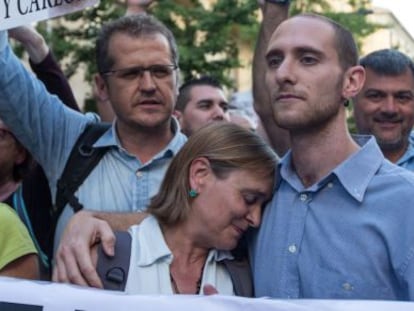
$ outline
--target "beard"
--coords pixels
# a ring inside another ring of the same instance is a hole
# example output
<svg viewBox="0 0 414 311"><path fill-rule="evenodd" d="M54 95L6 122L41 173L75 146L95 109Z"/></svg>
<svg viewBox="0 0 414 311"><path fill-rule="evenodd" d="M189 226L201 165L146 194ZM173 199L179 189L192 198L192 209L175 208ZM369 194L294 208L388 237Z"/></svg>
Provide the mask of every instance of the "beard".
<svg viewBox="0 0 414 311"><path fill-rule="evenodd" d="M402 136L400 136L397 138L393 140L385 140L375 136L377 142L380 147L381 150L386 151L398 151L406 148L406 147L408 143L408 137L406 142Z"/></svg>
<svg viewBox="0 0 414 311"><path fill-rule="evenodd" d="M345 73L338 75L335 83L329 83L323 87L316 86L317 90L311 90L319 95L313 96L309 96L309 92L298 89L291 85L281 85L279 89L272 95L272 108L274 120L278 126L292 132L315 131L325 127L325 126L335 119L343 106L344 100L342 93ZM278 102L277 98L281 92L286 92L294 94L298 97L298 102L288 103Z"/></svg>

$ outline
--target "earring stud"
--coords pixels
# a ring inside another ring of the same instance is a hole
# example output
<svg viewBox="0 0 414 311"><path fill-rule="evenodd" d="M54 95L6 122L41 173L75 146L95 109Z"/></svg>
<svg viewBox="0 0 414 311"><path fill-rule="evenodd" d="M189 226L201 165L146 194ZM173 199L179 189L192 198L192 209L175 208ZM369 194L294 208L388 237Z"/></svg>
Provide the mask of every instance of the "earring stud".
<svg viewBox="0 0 414 311"><path fill-rule="evenodd" d="M198 193L195 189L190 189L188 193L188 194L190 198L194 198L197 197Z"/></svg>

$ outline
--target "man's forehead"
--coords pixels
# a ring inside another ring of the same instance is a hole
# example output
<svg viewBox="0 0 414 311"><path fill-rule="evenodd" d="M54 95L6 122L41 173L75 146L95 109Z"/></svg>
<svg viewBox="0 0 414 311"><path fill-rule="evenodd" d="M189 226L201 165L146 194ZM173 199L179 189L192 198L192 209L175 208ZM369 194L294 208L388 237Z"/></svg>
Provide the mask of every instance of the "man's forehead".
<svg viewBox="0 0 414 311"><path fill-rule="evenodd" d="M207 84L203 85L202 84L200 85L196 85L191 88L191 97L194 98L217 98L215 97L225 98L225 96L224 91L217 87L212 86Z"/></svg>
<svg viewBox="0 0 414 311"><path fill-rule="evenodd" d="M310 44L317 43L318 39L326 39L330 37L333 37L334 31L333 27L326 21L322 19L317 17L300 15L292 17L285 21L280 24L273 33L269 43L269 48L274 45L278 45L282 40L288 39L292 42L295 42L294 38L298 38L297 43Z"/></svg>
<svg viewBox="0 0 414 311"><path fill-rule="evenodd" d="M414 76L410 69L410 68L407 67L406 69L399 73L391 74L376 72L376 71L368 67L365 68L366 76L366 83L369 82L382 81L388 83L393 82L397 83L401 83L409 85L412 85L414 82Z"/></svg>

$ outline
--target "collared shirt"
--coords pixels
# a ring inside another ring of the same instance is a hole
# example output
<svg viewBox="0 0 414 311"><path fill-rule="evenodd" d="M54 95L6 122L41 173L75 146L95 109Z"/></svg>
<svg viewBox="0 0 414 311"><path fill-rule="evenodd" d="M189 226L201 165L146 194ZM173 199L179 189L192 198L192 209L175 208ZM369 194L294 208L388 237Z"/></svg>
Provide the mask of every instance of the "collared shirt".
<svg viewBox="0 0 414 311"><path fill-rule="evenodd" d="M406 151L403 155L396 163L398 165L411 171L414 171L414 132L413 130L410 134L409 139L408 137L409 143Z"/></svg>
<svg viewBox="0 0 414 311"><path fill-rule="evenodd" d="M47 93L45 87L26 70L12 52L7 43L7 36L4 32L0 32L0 88L1 92L0 101L0 116L16 136L42 166L48 178L53 200L55 198L57 181L62 173L68 157L74 144L88 123L99 121L95 114L82 114L65 107L58 98ZM141 163L136 157L130 154L121 146L116 133L115 124L97 140L94 146L112 146L80 187L76 194L85 209L118 212L140 211L146 208L150 199L157 191L166 170L172 158L186 141L185 135L180 132L178 123L174 118L172 124L174 136L166 147L145 164ZM55 247L67 222L73 213L70 207L66 206L59 220L55 238Z"/></svg>
<svg viewBox="0 0 414 311"><path fill-rule="evenodd" d="M283 298L375 299L414 300L414 208L412 198L414 191L414 174L385 160L373 136L360 149L319 182L305 189L292 167L290 152L282 159L275 193L271 203L266 207L260 229L253 237L252 249L253 271L256 295Z"/></svg>
<svg viewBox="0 0 414 311"><path fill-rule="evenodd" d="M173 255L167 245L157 221L153 216L148 216L141 224L130 227L129 232L132 237L132 247L129 272L125 291L129 294L173 294L171 283L169 267L173 259ZM227 251L219 251L212 248L208 254L202 275L201 288L206 284L212 284L222 295L234 295L231 278L225 267L219 262L225 259L233 259L232 255Z"/></svg>

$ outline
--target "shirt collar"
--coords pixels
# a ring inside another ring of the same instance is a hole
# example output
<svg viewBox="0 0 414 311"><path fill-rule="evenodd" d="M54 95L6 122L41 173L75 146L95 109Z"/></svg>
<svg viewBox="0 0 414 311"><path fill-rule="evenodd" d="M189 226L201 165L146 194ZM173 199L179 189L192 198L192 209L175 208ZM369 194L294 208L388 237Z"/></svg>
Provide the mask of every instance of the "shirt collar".
<svg viewBox="0 0 414 311"><path fill-rule="evenodd" d="M145 234L140 234L138 237L138 242L139 248L137 249L138 255L137 265L141 266L148 266L165 257L170 260L172 259L172 254L167 245L165 241L160 227L158 222L154 216L148 216L142 221L140 225L140 230Z"/></svg>
<svg viewBox="0 0 414 311"><path fill-rule="evenodd" d="M353 154L337 167L333 170L333 174L335 174L343 186L351 196L358 201L362 202L369 184L376 173L384 161L384 157L374 137L370 135L354 135L353 138L361 147L357 152Z"/></svg>
<svg viewBox="0 0 414 311"><path fill-rule="evenodd" d="M172 259L172 254L166 243L158 222L154 216L148 216L140 223L140 230L145 233L138 236L139 244L138 242L139 248L137 249L138 255L137 265L141 266L148 266L154 264L156 261L164 259L171 261ZM214 261L218 262L227 259L234 259L230 251L224 251L212 249L209 253L206 262ZM152 232L149 236L148 232Z"/></svg>
<svg viewBox="0 0 414 311"><path fill-rule="evenodd" d="M412 131L408 139L409 143L406 151L403 155L396 163L397 165L404 166L404 163L411 160L413 157L414 159L414 131Z"/></svg>
<svg viewBox="0 0 414 311"><path fill-rule="evenodd" d="M318 185L325 184L327 180L331 180L334 174L346 190L353 198L360 202L363 201L364 195L371 180L378 170L384 161L384 157L374 137L370 135L353 135L353 138L361 148L349 157L332 171L329 175L319 182ZM279 188L282 178L290 183L294 180L298 180L298 177L292 169L291 160L291 150L280 161L276 175L276 180L275 191Z"/></svg>

